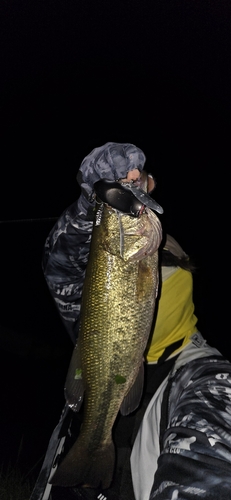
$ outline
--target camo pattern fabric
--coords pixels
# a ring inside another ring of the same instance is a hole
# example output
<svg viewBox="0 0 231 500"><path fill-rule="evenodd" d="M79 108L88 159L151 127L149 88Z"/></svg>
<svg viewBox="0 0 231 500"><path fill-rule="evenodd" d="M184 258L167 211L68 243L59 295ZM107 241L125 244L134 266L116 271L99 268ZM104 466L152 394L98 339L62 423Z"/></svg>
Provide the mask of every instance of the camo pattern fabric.
<svg viewBox="0 0 231 500"><path fill-rule="evenodd" d="M168 425L161 440L162 448L158 461L158 466L150 496L150 500L194 500L198 499L215 500L230 500L231 496L231 362L217 356L194 360L179 369L170 382L170 393L168 388L166 394L168 399L167 419Z"/></svg>
<svg viewBox="0 0 231 500"><path fill-rule="evenodd" d="M82 192L88 200L91 200L94 190L94 185L98 180L103 179L114 181L124 178L126 178L128 172L135 169L142 171L146 160L146 158L142 150L131 144L123 144L108 142L103 146L96 148L88 155L83 160L77 175L77 182L80 184Z"/></svg>
<svg viewBox="0 0 231 500"><path fill-rule="evenodd" d="M78 331L82 291L86 268L88 260L93 223L93 217L95 204L94 199L94 183L100 179L115 180L126 177L128 171L135 169L142 171L146 158L142 150L131 144L124 144L109 142L104 145L93 150L81 163L77 176L77 181L81 189L80 198L64 211L50 232L45 242L42 265L43 271L48 287L57 307L59 313L65 327L74 344L76 343Z"/></svg>

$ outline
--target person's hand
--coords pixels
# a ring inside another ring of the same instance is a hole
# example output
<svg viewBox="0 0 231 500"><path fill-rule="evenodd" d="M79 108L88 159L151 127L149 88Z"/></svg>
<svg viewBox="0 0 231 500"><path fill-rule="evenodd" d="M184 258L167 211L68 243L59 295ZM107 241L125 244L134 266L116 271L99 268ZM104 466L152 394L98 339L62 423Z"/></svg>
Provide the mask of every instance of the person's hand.
<svg viewBox="0 0 231 500"><path fill-rule="evenodd" d="M132 170L127 173L127 177L120 180L120 182L129 182L133 181L135 182L139 180L141 176L141 172L137 169L133 169L135 170Z"/></svg>
<svg viewBox="0 0 231 500"><path fill-rule="evenodd" d="M125 182L129 182L133 181L135 185L138 185L148 193L150 193L154 190L155 186L155 181L152 175L148 174L144 171L140 172L137 168L128 172L127 177L120 180L121 183Z"/></svg>

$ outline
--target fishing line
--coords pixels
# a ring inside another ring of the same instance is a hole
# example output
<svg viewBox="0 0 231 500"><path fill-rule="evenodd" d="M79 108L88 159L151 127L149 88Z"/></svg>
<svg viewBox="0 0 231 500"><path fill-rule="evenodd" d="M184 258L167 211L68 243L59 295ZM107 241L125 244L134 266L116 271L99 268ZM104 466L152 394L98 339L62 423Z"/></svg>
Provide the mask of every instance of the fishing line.
<svg viewBox="0 0 231 500"><path fill-rule="evenodd" d="M43 218L39 218L23 219L21 219L5 220L1 220L0 223L1 224L20 223L36 222L45 221L49 221L56 220L59 218L57 217L47 217Z"/></svg>
<svg viewBox="0 0 231 500"><path fill-rule="evenodd" d="M120 253L121 257L123 257L124 247L124 231L122 223L122 216L121 212L117 211L116 211L119 224L120 238Z"/></svg>

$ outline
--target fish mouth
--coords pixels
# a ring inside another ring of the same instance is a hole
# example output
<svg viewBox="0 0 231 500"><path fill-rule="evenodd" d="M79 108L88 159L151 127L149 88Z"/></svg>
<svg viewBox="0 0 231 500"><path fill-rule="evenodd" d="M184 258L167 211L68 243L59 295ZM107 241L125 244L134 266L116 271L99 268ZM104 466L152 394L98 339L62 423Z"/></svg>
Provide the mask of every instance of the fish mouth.
<svg viewBox="0 0 231 500"><path fill-rule="evenodd" d="M123 187L132 193L135 197L143 206L147 207L156 212L162 215L164 211L162 207L151 197L149 193L153 192L155 185L155 181L152 175L148 174L146 170L143 170L138 178L134 180L126 181L126 179L120 179L119 182ZM150 185L151 185L151 189L149 190Z"/></svg>
<svg viewBox="0 0 231 500"><path fill-rule="evenodd" d="M122 182L123 188L124 188L132 193L138 201L140 201L143 205L160 214L163 214L164 210L163 209L147 192L142 189L142 181L136 180L138 181L132 182Z"/></svg>
<svg viewBox="0 0 231 500"><path fill-rule="evenodd" d="M151 187L154 188L155 184L153 177L149 175L145 170L136 179L128 181L125 179L121 179L117 181L109 181L105 179L101 179L94 184L95 194L99 201L124 214L130 215L134 217L139 217L144 212L146 207L160 214L163 214L163 209L148 193L149 180L151 179Z"/></svg>

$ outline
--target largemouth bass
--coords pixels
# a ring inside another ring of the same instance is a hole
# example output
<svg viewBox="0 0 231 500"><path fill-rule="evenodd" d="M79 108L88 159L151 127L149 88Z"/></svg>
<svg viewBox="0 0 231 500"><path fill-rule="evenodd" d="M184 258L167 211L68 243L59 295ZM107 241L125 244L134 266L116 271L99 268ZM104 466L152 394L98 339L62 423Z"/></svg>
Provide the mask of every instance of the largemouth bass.
<svg viewBox="0 0 231 500"><path fill-rule="evenodd" d="M65 385L65 393L68 404L78 412L84 396L83 422L77 440L62 461L50 481L52 485L67 486L76 486L82 484L95 488L101 486L104 490L110 486L113 476L115 460L115 449L112 437L112 429L119 411L125 416L136 409L140 402L143 389L143 357L151 329L158 287L158 248L162 239L162 229L160 221L154 212L147 207L139 217L124 215L102 203L96 215L96 223L92 232L91 248L85 278L82 298L80 331L78 341L73 353ZM121 233L124 239L121 245Z"/></svg>

